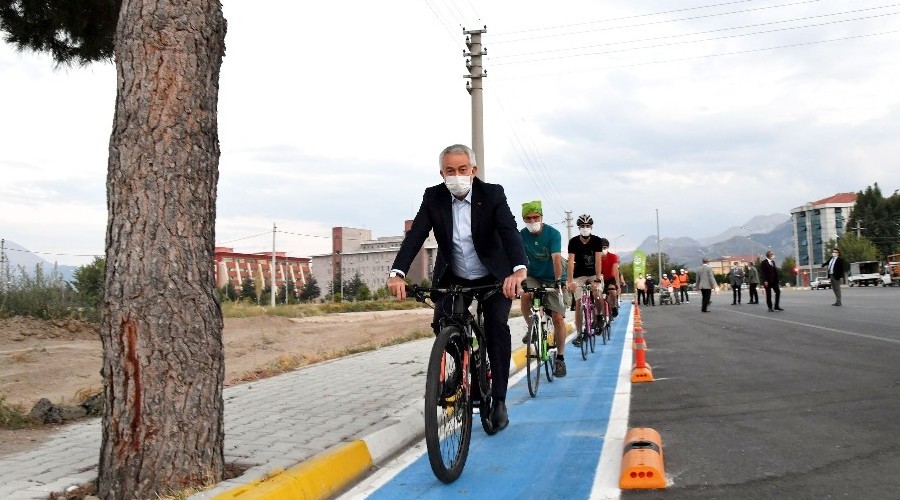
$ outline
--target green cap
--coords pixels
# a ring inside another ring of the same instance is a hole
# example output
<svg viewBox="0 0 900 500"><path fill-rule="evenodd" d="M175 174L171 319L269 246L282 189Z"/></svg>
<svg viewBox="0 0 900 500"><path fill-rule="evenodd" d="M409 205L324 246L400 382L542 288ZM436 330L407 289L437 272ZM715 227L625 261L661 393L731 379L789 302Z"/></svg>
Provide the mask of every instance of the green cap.
<svg viewBox="0 0 900 500"><path fill-rule="evenodd" d="M523 217L530 213L535 213L543 215L542 209L542 205L540 200L536 200L528 202L522 204L522 215Z"/></svg>

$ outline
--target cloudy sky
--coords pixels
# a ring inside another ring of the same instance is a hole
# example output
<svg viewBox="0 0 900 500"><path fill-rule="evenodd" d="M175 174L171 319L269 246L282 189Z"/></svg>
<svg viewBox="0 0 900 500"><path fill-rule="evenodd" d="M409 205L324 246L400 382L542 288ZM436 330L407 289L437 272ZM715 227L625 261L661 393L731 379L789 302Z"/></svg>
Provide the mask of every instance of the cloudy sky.
<svg viewBox="0 0 900 500"><path fill-rule="evenodd" d="M488 181L503 184L515 214L524 200L543 199L546 219L564 232L565 211L593 214L596 233L609 237L620 250L630 250L656 231L657 208L663 237L709 237L758 215L787 212L803 203L878 183L887 196L900 187L896 174L900 152L900 64L900 4L866 0L740 0L593 0L551 4L530 0L421 0L317 2L223 0L228 30L220 83L219 115L221 151L216 242L246 252L271 250L273 222L278 225L278 249L302 256L329 252L331 226L370 228L375 237L399 234L420 203L424 187L440 182L436 154L451 142L471 143L470 99L465 89L462 29L485 26L485 170ZM106 158L115 94L115 72L112 63L59 69L44 55L20 54L0 41L0 235L61 264L81 265L104 251Z"/></svg>

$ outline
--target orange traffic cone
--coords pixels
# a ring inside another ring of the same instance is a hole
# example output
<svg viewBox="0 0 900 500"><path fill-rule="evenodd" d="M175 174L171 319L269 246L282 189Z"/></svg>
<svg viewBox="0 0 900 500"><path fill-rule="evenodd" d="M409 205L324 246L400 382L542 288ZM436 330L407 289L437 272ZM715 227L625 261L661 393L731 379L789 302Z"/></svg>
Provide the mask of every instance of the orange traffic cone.
<svg viewBox="0 0 900 500"><path fill-rule="evenodd" d="M635 334L633 342L633 349L638 349L638 345L642 345L645 350L647 347L646 341L642 331L638 331L635 328Z"/></svg>
<svg viewBox="0 0 900 500"><path fill-rule="evenodd" d="M645 355L646 349L643 343L639 345L636 345L634 350L635 362L633 366L631 378L631 383L646 382L650 382L654 381L651 366L646 362Z"/></svg>

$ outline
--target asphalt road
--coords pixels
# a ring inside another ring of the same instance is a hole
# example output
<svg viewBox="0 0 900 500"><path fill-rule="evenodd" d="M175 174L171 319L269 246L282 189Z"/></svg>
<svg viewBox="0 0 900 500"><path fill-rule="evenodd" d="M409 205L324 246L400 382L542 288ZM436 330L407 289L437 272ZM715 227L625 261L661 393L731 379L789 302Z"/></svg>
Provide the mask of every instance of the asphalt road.
<svg viewBox="0 0 900 500"><path fill-rule="evenodd" d="M896 288L843 288L843 307L834 307L832 290L784 290L782 296L783 312L768 313L762 292L760 305L749 305L746 290L743 305L732 306L730 291L714 295L710 313L700 313L699 295L693 294L688 305L642 307L648 347L647 357L657 381L632 386L629 427L653 427L661 433L664 442L666 471L671 485L666 491L626 491L622 498L710 498L735 499L782 498L855 498L900 499L900 291Z"/></svg>

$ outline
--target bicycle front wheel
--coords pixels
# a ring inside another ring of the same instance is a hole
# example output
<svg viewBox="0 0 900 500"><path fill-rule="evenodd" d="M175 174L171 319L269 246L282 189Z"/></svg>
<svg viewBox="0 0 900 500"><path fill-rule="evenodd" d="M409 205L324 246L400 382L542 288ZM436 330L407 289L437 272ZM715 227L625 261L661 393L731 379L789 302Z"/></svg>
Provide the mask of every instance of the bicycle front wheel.
<svg viewBox="0 0 900 500"><path fill-rule="evenodd" d="M590 318L592 314L588 306L582 305L582 330L579 334L581 337L581 343L580 347L583 360L586 361L589 347L590 330L592 326Z"/></svg>
<svg viewBox="0 0 900 500"><path fill-rule="evenodd" d="M540 344L541 340L540 319L533 315L531 328L529 330L529 341L526 345L525 359L526 365L525 367L529 393L532 398L537 395L540 379L540 369L541 357Z"/></svg>
<svg viewBox="0 0 900 500"><path fill-rule="evenodd" d="M545 369L545 374L548 382L552 382L554 377L555 359L555 351L550 349L549 338L556 338L554 328L552 323L549 323L544 332L544 336L540 344L542 351L541 356ZM561 339L564 343L565 338Z"/></svg>
<svg viewBox="0 0 900 500"><path fill-rule="evenodd" d="M595 353L596 338L598 333L600 333L598 327L600 325L599 320L594 320L592 324L589 340L590 353Z"/></svg>
<svg viewBox="0 0 900 500"><path fill-rule="evenodd" d="M431 351L427 372L425 402L425 432L427 452L432 470L436 477L444 483L450 483L456 480L461 474L467 458L471 436L472 419L470 378L468 373L469 351L464 336L458 327L452 326L443 329L437 337Z"/></svg>

